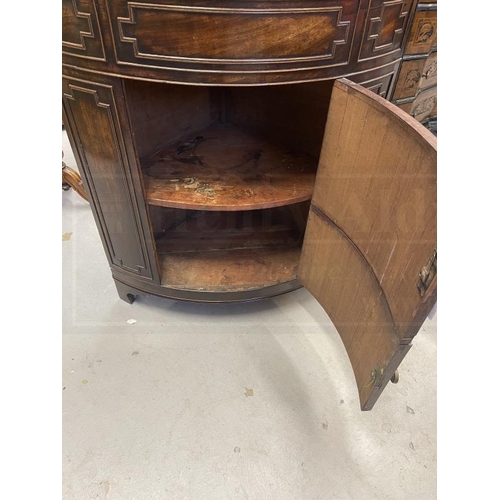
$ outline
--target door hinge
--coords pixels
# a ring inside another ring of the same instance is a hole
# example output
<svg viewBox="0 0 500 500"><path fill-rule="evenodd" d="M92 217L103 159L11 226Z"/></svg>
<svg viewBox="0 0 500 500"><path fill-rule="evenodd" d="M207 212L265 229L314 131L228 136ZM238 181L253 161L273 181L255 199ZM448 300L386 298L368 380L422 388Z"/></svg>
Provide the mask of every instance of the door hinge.
<svg viewBox="0 0 500 500"><path fill-rule="evenodd" d="M384 370L378 363L370 373L371 379L369 383L364 387L368 387L373 384L376 388L381 386L383 380ZM399 373L397 368L389 380L396 385L399 381Z"/></svg>
<svg viewBox="0 0 500 500"><path fill-rule="evenodd" d="M383 380L384 370L378 363L370 373L371 379L369 383L364 387L368 387L373 384L376 388L381 386ZM391 377L390 380L393 384L397 384L399 381L399 372L397 368Z"/></svg>
<svg viewBox="0 0 500 500"><path fill-rule="evenodd" d="M428 289L437 273L437 253L436 248L427 263L419 272L419 278L417 283L417 287L420 293L420 296L423 297Z"/></svg>
<svg viewBox="0 0 500 500"><path fill-rule="evenodd" d="M384 371L384 369L380 367L379 363L377 363L375 367L372 370L370 374L371 379L370 382L364 387L368 387L372 385L376 386L377 387L381 384Z"/></svg>

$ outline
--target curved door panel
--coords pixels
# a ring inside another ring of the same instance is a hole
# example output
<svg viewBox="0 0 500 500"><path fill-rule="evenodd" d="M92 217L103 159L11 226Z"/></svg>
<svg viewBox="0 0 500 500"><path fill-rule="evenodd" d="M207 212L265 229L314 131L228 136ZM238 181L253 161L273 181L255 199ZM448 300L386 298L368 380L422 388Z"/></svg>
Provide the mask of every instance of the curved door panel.
<svg viewBox="0 0 500 500"><path fill-rule="evenodd" d="M436 250L436 139L430 132L398 108L367 90L347 80L337 80L334 87L298 275L299 279L320 302L334 323L342 338L355 373L363 410L371 408L409 348L411 342L436 300L437 255Z"/></svg>

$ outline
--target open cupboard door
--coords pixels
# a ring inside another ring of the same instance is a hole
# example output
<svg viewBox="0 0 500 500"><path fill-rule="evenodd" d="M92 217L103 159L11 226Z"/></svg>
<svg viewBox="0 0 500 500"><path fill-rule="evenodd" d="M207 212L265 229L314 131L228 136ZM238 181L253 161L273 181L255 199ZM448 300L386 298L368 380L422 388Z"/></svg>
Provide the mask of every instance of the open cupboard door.
<svg viewBox="0 0 500 500"><path fill-rule="evenodd" d="M343 341L356 378L362 411L371 409L411 346L411 342L436 301L437 288L436 219L436 138L413 118L384 99L348 80L343 79L335 81L297 278L320 303L333 322Z"/></svg>

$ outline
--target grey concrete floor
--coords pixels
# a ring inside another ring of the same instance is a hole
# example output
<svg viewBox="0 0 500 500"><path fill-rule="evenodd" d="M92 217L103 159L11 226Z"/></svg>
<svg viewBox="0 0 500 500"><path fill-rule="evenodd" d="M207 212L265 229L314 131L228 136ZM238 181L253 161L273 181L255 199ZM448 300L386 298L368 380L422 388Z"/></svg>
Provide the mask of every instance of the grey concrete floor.
<svg viewBox="0 0 500 500"><path fill-rule="evenodd" d="M321 307L305 288L273 299L247 304L207 305L141 297L131 306L118 298L89 205L71 191L62 193L63 273L63 499L138 500L173 499L200 500L225 499L320 500L335 499L428 500L436 498L436 317L427 320L400 368L400 383L389 385L371 412L360 412L354 377L338 333ZM76 166L64 131L63 148L67 165Z"/></svg>

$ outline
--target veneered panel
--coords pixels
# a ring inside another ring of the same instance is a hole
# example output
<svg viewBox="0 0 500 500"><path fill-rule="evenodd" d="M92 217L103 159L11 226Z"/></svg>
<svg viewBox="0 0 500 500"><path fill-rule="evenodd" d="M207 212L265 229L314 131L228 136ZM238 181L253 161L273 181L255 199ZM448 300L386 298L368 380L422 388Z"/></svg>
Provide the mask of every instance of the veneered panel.
<svg viewBox="0 0 500 500"><path fill-rule="evenodd" d="M132 169L136 167L134 158L129 158L123 141L123 133L119 120L115 96L116 88L112 85L97 84L79 80L63 79L63 104L67 118L68 134L76 151L77 161L88 191L93 210L110 263L132 273L149 278L153 277L152 263L154 258L145 239L150 239L148 221L142 216L137 200L142 198L142 191L134 182Z"/></svg>
<svg viewBox="0 0 500 500"><path fill-rule="evenodd" d="M63 54L71 55L88 59L105 60L104 49L102 42L102 37L96 9L95 0L62 0L62 50Z"/></svg>
<svg viewBox="0 0 500 500"><path fill-rule="evenodd" d="M161 65L174 62L229 63L241 63L254 64L265 62L275 63L327 61L331 64L344 64L348 61L354 21L358 1L323 3L306 10L299 4L278 5L274 2L255 6L250 4L241 7L239 3L222 3L215 5L209 2L193 5L179 4L158 0L154 2L119 2L110 6L117 28L115 39L119 61L147 65Z"/></svg>

